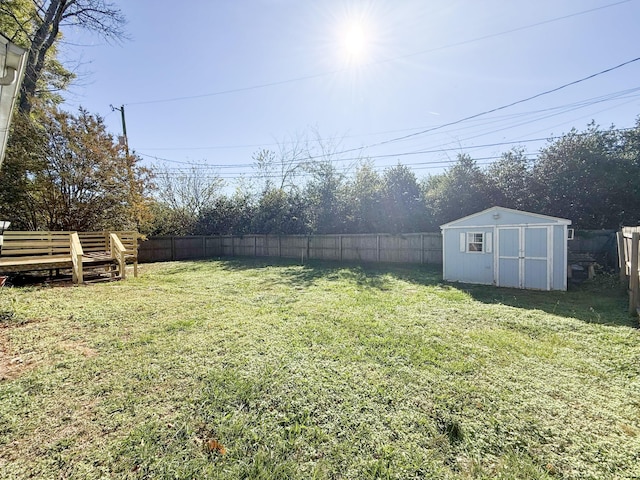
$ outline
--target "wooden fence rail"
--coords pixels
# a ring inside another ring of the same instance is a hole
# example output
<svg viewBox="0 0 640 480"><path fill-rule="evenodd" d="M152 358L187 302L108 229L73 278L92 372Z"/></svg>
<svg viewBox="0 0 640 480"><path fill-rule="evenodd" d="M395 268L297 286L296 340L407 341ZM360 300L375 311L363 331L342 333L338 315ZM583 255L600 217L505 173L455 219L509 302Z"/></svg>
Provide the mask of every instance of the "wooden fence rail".
<svg viewBox="0 0 640 480"><path fill-rule="evenodd" d="M640 311L640 272L639 263L640 235L640 227L623 227L622 231L618 233L618 239L619 261L621 283L628 285L629 301L629 315L637 315Z"/></svg>
<svg viewBox="0 0 640 480"><path fill-rule="evenodd" d="M381 234L305 235L188 236L184 237L167 236L163 237L152 237L139 245L139 261L146 262L184 260L225 256L275 257L288 258L296 258L301 260L314 259L361 262L378 262L428 264L442 264L442 238L440 233L414 233L401 235Z"/></svg>

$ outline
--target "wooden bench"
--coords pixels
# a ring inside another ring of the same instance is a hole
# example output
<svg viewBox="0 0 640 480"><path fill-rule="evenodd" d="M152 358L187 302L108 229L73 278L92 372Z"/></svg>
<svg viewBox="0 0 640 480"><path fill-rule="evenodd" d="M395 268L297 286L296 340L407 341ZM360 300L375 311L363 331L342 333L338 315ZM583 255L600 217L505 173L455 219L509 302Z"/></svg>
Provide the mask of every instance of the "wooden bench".
<svg viewBox="0 0 640 480"><path fill-rule="evenodd" d="M27 271L56 270L64 268L71 268L74 283L82 282L82 249L76 232L60 231L4 231L0 259L0 272L7 273Z"/></svg>
<svg viewBox="0 0 640 480"><path fill-rule="evenodd" d="M133 263L135 277L137 277L137 247L138 233L134 231L112 232L107 231L99 232L22 231L4 231L3 243L0 255L0 273L10 273L14 272L71 269L74 284L83 283L83 270L117 264L120 278L126 278L126 262ZM110 270L113 276L115 270Z"/></svg>

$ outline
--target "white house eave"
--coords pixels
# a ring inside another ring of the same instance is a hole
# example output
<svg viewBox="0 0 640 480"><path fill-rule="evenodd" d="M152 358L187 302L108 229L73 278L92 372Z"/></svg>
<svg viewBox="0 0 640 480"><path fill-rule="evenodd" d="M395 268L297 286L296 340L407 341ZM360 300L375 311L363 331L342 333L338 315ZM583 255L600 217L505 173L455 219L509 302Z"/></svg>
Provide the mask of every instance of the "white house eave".
<svg viewBox="0 0 640 480"><path fill-rule="evenodd" d="M0 33L0 167L3 161L8 137L11 118L19 92L23 77L26 63L26 50L14 44Z"/></svg>

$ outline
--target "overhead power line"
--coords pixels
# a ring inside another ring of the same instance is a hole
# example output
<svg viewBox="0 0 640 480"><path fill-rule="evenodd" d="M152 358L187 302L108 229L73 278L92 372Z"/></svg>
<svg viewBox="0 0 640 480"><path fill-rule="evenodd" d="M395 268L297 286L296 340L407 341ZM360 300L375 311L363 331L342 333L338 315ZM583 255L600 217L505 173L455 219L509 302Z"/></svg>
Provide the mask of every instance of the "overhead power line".
<svg viewBox="0 0 640 480"><path fill-rule="evenodd" d="M332 152L332 155L339 155L356 152L361 152L366 149L381 146L419 136L439 130L451 126L456 125L521 104L564 89L616 70L633 63L640 61L640 57L637 57L617 65L559 86L516 101L478 113L450 122L446 123L406 135L358 147ZM140 154L145 156L175 163L192 164L188 162L166 159L152 155ZM323 159L322 155L308 157L306 160ZM369 158L377 158L374 156L369 156Z"/></svg>
<svg viewBox="0 0 640 480"><path fill-rule="evenodd" d="M617 2L593 8L527 25L522 26L496 33L486 35L463 41L399 56L392 57L364 64L363 67L377 65L387 63L394 61L444 50L461 46L517 32L560 21L627 3L633 0L623 0ZM143 101L128 102L124 104L128 106L174 102L201 98L218 96L266 88L318 78L331 75L349 70L349 67L282 80L249 86L219 91L200 94Z"/></svg>
<svg viewBox="0 0 640 480"><path fill-rule="evenodd" d="M443 46L408 54L390 59L371 63L382 63L393 60L402 59L429 53L440 51L446 49L462 46L480 41L489 39L521 31L556 22L616 6L633 1L631 0L623 0L618 2L566 15L511 29L496 33L490 34L459 42Z"/></svg>
<svg viewBox="0 0 640 480"><path fill-rule="evenodd" d="M544 119L550 116L562 114L575 110L597 104L620 99L632 99L637 98L640 87L635 87L566 104L529 111L494 116L487 120L478 123L473 127L464 127L448 131L449 133L479 126L504 122L514 120L518 118L544 113L546 115L521 123L512 124L518 126ZM278 147L295 144L300 144L301 140L293 140L280 142L201 146L189 147L139 147L143 151L199 151ZM431 126L418 126L406 128L367 133L363 134L340 136L340 139L356 138L368 136L377 136L394 133L409 132L431 128ZM314 141L334 140L323 138L315 138ZM554 111L559 112L549 116L545 113ZM508 125L501 130L512 127ZM463 140L466 140L477 137L471 137Z"/></svg>
<svg viewBox="0 0 640 480"><path fill-rule="evenodd" d="M566 83L558 87L548 90L539 93L507 104L472 115L450 122L424 130L410 134L390 139L363 147L359 147L358 150L362 148L369 148L403 140L435 131L450 126L458 124L492 113L512 107L561 90L616 70L640 60L640 56L632 59L617 65L568 83Z"/></svg>
<svg viewBox="0 0 640 480"><path fill-rule="evenodd" d="M211 169L250 168L255 167L255 163L233 164L211 164L174 160L140 152L135 152L139 155L153 160L186 165L188 170L193 168L198 169ZM451 148L444 148L438 149L420 150L409 152L402 152L361 157L340 158L331 160L335 163L339 162L365 160L369 160L381 158L394 158L415 155L455 152L461 150L459 146ZM507 142L497 142L464 147L469 150L502 146L509 145L519 145L536 142L557 140L563 138L563 136L553 136L519 140L515 142L511 141ZM276 162L276 164L289 164L293 166L302 165L317 157L310 156L304 159L294 162ZM627 127L608 130L615 132L623 132L632 130L636 127ZM589 131L582 133L575 133L580 136L588 135ZM417 162L410 165L417 165L431 162ZM439 160L432 163L439 163ZM485 157L482 159L487 159L490 157Z"/></svg>
<svg viewBox="0 0 640 480"><path fill-rule="evenodd" d="M203 179L219 179L228 180L240 178L257 178L261 179L278 178L282 178L281 174L263 174L251 176L244 172L225 172L221 174L209 173L198 173L198 178ZM440 160L432 162L419 162L411 165L413 170L419 170L438 169L452 165L456 163L457 159ZM193 172L188 169L183 170L171 171L162 171L161 175L171 178L184 178L189 177ZM496 160L503 158L500 156L475 157L474 160L478 166L488 166ZM287 173L288 177L301 178L308 178L313 175L304 171L296 171ZM352 170L352 166L344 166L336 169L339 173L347 173ZM387 166L372 166L373 170L380 172L389 167ZM524 157L531 157L536 154L526 153Z"/></svg>

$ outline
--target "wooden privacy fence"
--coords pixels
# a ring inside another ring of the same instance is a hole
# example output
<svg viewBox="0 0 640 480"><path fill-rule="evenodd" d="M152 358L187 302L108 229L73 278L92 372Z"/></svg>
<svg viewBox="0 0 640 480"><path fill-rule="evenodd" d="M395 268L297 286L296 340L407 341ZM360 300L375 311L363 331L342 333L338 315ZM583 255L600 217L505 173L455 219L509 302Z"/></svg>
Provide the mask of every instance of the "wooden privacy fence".
<svg viewBox="0 0 640 480"><path fill-rule="evenodd" d="M623 227L622 231L618 233L618 239L619 261L621 283L628 285L629 299L629 313L636 316L640 310L640 277L639 260L640 238L640 227Z"/></svg>
<svg viewBox="0 0 640 480"><path fill-rule="evenodd" d="M310 259L362 262L381 262L427 264L442 264L442 238L440 233L413 233L398 235L384 234L304 235L189 236L183 237L172 236L152 237L140 244L138 257L140 262L150 262L183 260L230 256L297 258L302 261Z"/></svg>

